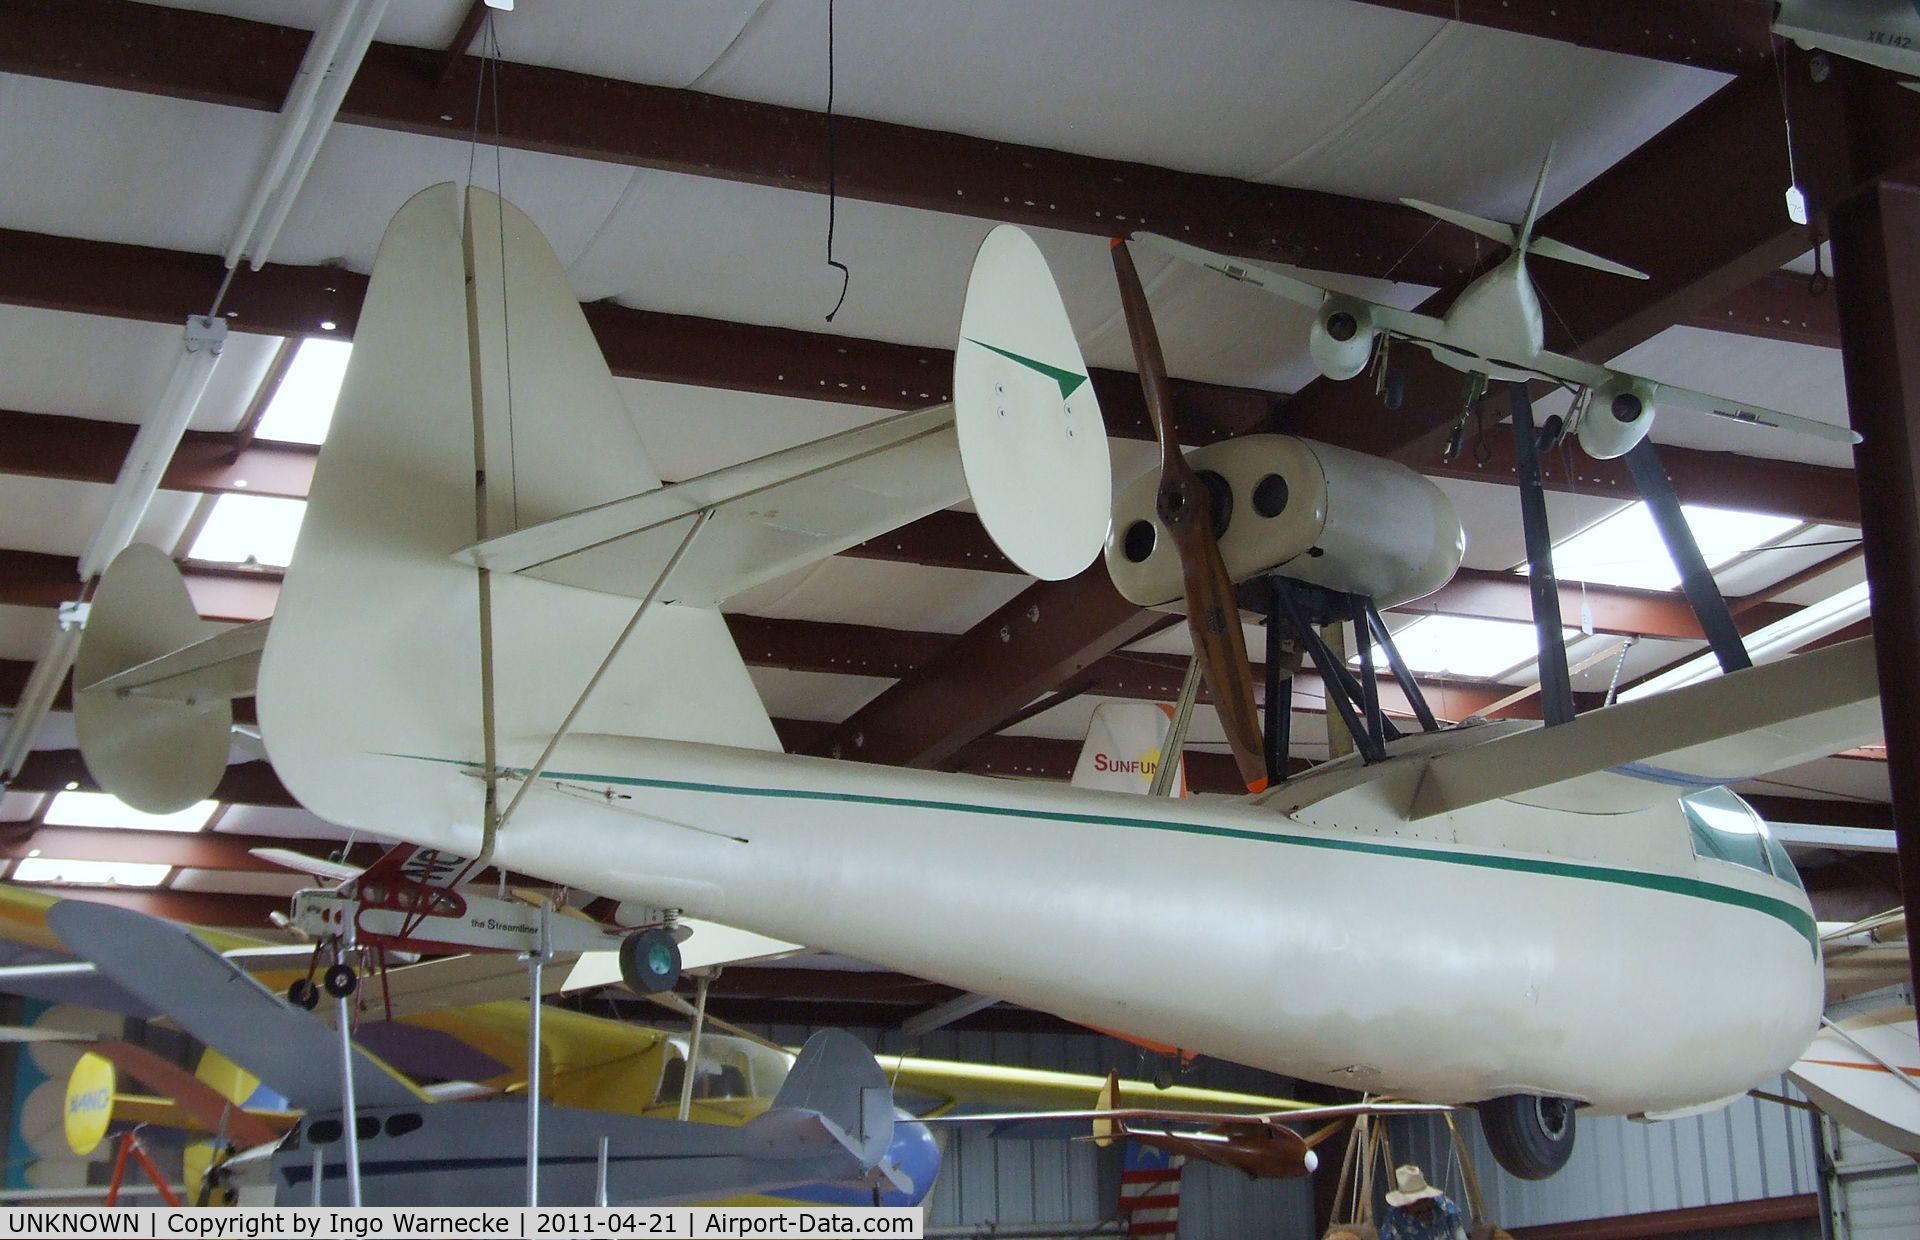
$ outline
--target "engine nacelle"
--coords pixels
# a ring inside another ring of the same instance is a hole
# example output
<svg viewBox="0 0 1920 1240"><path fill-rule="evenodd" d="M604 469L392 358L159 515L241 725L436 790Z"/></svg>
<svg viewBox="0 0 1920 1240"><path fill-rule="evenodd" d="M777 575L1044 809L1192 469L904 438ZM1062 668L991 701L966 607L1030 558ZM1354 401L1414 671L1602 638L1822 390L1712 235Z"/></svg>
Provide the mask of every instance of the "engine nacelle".
<svg viewBox="0 0 1920 1240"><path fill-rule="evenodd" d="M1309 344L1311 354L1324 376L1336 380L1352 379L1363 371L1372 357L1377 331L1373 324L1371 310L1364 302L1330 294L1317 312L1311 326Z"/></svg>
<svg viewBox="0 0 1920 1240"><path fill-rule="evenodd" d="M1616 379L1593 390L1580 420L1577 431L1582 448L1592 458L1604 460L1619 457L1634 447L1650 431L1656 412L1653 386L1640 380Z"/></svg>
<svg viewBox="0 0 1920 1240"><path fill-rule="evenodd" d="M1428 479L1395 462L1282 434L1241 436L1193 450L1187 460L1207 485L1217 510L1225 503L1225 528L1218 541L1228 573L1236 582L1273 570L1291 579L1372 597L1383 608L1437 591L1453 576L1461 561L1465 543L1459 519L1446 495ZM1117 499L1104 555L1117 590L1135 605L1178 611L1185 603L1178 553L1156 513L1157 469L1126 486Z"/></svg>

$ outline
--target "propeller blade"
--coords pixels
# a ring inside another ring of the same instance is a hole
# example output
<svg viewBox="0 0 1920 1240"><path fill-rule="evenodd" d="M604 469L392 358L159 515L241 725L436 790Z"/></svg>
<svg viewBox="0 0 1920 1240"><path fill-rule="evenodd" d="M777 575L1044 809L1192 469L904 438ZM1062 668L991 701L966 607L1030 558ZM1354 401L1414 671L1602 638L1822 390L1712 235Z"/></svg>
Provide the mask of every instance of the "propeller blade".
<svg viewBox="0 0 1920 1240"><path fill-rule="evenodd" d="M1161 451L1161 474L1155 509L1173 542L1181 564L1188 625L1196 653L1240 774L1250 793L1265 790L1268 779L1248 657L1233 587L1213 530L1210 495L1180 450L1166 368L1145 294L1124 239L1115 239L1112 251L1128 332Z"/></svg>

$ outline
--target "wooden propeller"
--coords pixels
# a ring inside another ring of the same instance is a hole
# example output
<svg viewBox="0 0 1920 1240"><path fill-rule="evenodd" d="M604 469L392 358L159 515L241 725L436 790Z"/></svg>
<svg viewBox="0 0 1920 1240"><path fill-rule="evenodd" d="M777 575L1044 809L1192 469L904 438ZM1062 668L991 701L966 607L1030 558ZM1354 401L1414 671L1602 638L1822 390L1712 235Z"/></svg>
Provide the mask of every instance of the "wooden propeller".
<svg viewBox="0 0 1920 1240"><path fill-rule="evenodd" d="M1156 500L1156 513L1174 544L1181 566L1188 624L1193 644L1240 774L1250 793L1265 790L1268 778L1248 656L1233 587L1214 533L1210 492L1181 453L1164 359L1143 288L1124 239L1112 242L1113 258L1129 335L1161 453L1161 471Z"/></svg>

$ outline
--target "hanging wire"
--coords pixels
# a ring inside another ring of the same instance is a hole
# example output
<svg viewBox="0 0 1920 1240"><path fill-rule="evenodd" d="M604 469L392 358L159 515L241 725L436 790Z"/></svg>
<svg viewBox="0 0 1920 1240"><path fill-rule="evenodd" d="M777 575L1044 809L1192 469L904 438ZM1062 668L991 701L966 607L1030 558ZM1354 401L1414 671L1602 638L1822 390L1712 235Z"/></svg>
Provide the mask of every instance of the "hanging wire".
<svg viewBox="0 0 1920 1240"><path fill-rule="evenodd" d="M835 0L828 0L828 83L826 113L826 124L829 212L827 234L827 264L841 273L843 280L839 296L831 309L825 316L826 322L832 322L845 302L850 286L850 268L834 258L834 248L837 208L837 173L834 106L835 92Z"/></svg>

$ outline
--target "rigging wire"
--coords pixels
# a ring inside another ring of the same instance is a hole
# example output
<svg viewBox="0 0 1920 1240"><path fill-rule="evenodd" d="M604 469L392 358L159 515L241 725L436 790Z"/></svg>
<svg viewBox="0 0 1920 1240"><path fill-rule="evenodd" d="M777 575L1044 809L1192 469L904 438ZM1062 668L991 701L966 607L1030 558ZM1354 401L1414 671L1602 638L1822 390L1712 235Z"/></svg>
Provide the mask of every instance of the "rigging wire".
<svg viewBox="0 0 1920 1240"><path fill-rule="evenodd" d="M827 68L826 140L828 195L828 218L826 256L827 265L842 273L842 287L834 306L825 316L825 321L832 322L844 304L850 287L850 269L834 257L837 205L837 168L835 134L835 0L828 0L827 41L828 45Z"/></svg>

